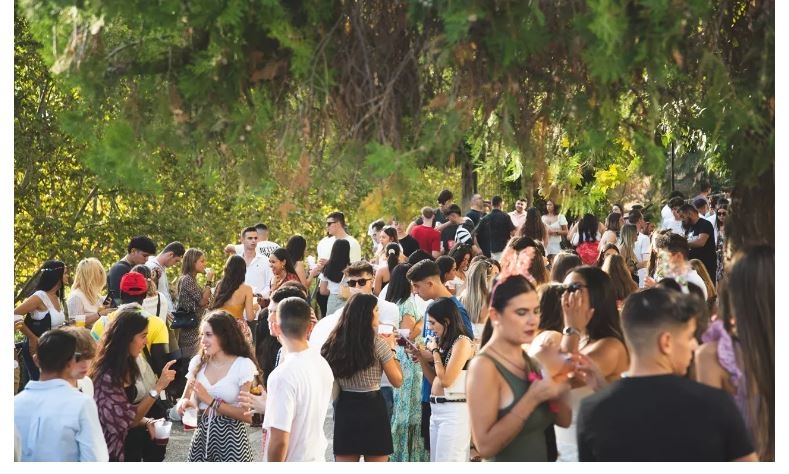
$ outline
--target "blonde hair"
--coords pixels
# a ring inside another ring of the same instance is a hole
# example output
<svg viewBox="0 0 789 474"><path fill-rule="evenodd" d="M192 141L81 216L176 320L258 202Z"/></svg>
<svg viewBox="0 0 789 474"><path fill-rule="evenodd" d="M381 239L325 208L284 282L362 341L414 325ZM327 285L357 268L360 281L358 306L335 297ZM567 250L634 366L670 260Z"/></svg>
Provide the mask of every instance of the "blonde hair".
<svg viewBox="0 0 789 474"><path fill-rule="evenodd" d="M704 282L707 290L707 302L711 301L718 296L717 295L716 287L705 266L701 260L697 259L690 259L689 262L691 266L699 275Z"/></svg>
<svg viewBox="0 0 789 474"><path fill-rule="evenodd" d="M623 300L632 293L638 291L638 286L631 276L624 259L621 255L614 254L606 257L602 266L602 270L609 276L614 295L617 300Z"/></svg>
<svg viewBox="0 0 789 474"><path fill-rule="evenodd" d="M493 265L489 261L483 260L479 260L471 264L468 271L466 288L461 293L458 298L467 310L471 322L475 324L486 321L487 313L482 313L487 310L489 303L490 287L488 275Z"/></svg>
<svg viewBox="0 0 789 474"><path fill-rule="evenodd" d="M80 261L77 265L75 272L74 279L71 290L80 289L89 302L92 304L99 300L101 292L106 285L107 278L105 269L98 259L91 257Z"/></svg>
<svg viewBox="0 0 789 474"><path fill-rule="evenodd" d="M638 236L637 228L634 224L626 223L622 228L618 239L616 243L621 255L624 259L626 264L635 263L639 263L634 251L634 246L637 240Z"/></svg>

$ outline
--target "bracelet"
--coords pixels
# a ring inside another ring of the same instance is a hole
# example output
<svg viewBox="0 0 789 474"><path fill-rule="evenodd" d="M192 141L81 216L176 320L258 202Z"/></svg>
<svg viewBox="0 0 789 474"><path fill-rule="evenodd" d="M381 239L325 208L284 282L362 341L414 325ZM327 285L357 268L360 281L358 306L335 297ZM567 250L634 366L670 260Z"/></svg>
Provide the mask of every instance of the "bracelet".
<svg viewBox="0 0 789 474"><path fill-rule="evenodd" d="M440 353L440 350L437 348L433 348L431 351L431 353Z"/></svg>
<svg viewBox="0 0 789 474"><path fill-rule="evenodd" d="M397 353L396 349L392 348L391 347L391 352L395 354Z"/></svg>

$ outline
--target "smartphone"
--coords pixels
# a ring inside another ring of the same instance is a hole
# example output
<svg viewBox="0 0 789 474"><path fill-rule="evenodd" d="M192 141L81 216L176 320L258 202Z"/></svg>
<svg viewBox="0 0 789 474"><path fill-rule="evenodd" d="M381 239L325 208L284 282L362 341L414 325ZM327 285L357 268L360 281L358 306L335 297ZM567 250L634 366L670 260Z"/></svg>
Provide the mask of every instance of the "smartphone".
<svg viewBox="0 0 789 474"><path fill-rule="evenodd" d="M112 306L112 299L110 295L108 294L102 303L102 307L103 305L106 309L107 308Z"/></svg>

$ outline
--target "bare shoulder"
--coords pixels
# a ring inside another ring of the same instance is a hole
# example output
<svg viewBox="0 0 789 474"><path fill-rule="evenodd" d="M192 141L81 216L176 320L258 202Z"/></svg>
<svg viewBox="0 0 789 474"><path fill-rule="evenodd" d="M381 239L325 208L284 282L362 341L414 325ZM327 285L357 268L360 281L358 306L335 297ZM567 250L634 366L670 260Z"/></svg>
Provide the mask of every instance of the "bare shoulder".
<svg viewBox="0 0 789 474"><path fill-rule="evenodd" d="M712 342L707 342L698 347L695 352L695 356L697 359L710 360L717 360L718 341L710 341Z"/></svg>

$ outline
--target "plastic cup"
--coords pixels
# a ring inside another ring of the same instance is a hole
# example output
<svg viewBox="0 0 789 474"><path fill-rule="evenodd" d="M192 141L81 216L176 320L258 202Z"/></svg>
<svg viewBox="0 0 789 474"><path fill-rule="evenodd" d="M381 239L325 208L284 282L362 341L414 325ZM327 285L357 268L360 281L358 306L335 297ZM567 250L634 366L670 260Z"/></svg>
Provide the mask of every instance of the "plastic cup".
<svg viewBox="0 0 789 474"><path fill-rule="evenodd" d="M162 419L158 419L154 424L155 432L154 437L154 441L156 445L162 446L166 446L168 443L171 431L172 426L172 422Z"/></svg>
<svg viewBox="0 0 789 474"><path fill-rule="evenodd" d="M84 314L80 314L75 316L76 327L85 327L86 323L86 315Z"/></svg>
<svg viewBox="0 0 789 474"><path fill-rule="evenodd" d="M388 324L379 324L378 329L378 334L387 336L391 334L392 334L394 329L392 325Z"/></svg>
<svg viewBox="0 0 789 474"><path fill-rule="evenodd" d="M197 408L189 408L184 411L182 418L183 427L185 431L190 431L196 429L197 425L197 418L198 412Z"/></svg>
<svg viewBox="0 0 789 474"><path fill-rule="evenodd" d="M410 335L411 330L406 328L399 328L397 331L399 336L404 338L408 338Z"/></svg>

